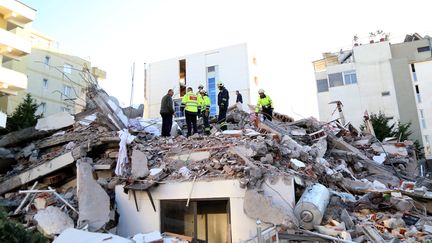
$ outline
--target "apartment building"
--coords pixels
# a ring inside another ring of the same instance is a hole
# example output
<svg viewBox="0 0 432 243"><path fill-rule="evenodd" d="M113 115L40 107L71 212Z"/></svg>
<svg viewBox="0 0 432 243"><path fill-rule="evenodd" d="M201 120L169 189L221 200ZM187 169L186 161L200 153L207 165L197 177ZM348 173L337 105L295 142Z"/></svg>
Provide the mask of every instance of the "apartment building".
<svg viewBox="0 0 432 243"><path fill-rule="evenodd" d="M86 104L86 89L88 85L88 80L101 79L105 79L105 71L92 67L90 61L76 56L65 53L57 48L57 43L51 38L34 30L30 30L25 33L26 38L30 40L32 45L31 54L18 59L9 58L3 59L3 65L11 69L26 73L28 78L28 85L26 90L17 92L17 96L0 97L0 107L10 115L23 99L26 93L31 93L39 105L37 114L43 113L45 116L64 111L74 114L78 113L84 109Z"/></svg>
<svg viewBox="0 0 432 243"><path fill-rule="evenodd" d="M27 89L28 83L27 77L24 73L13 70L2 64L4 59L11 58L19 58L30 54L31 50L31 42L21 35L23 30L29 28L36 15L36 10L18 1L12 0L0 0L0 59L2 63L0 67L0 97L9 97L15 95L20 91ZM7 118L6 111L3 107L0 106L0 127L5 127Z"/></svg>
<svg viewBox="0 0 432 243"><path fill-rule="evenodd" d="M364 112L375 113L382 112L394 122L400 121L404 123L412 122L411 128L413 132L411 138L425 145L427 158L432 156L428 148L432 134L429 130L429 124L432 124L432 118L429 107L428 98L432 96L432 90L428 84L432 67L430 61L432 57L430 37L424 38L417 34L406 36L404 42L393 44L386 40L359 45L355 45L351 50L342 50L336 53L324 53L322 59L313 62L316 80L319 112L320 119L324 121L330 121L339 117L335 105L330 103L334 101L342 101L345 120L358 128L363 122Z"/></svg>
<svg viewBox="0 0 432 243"><path fill-rule="evenodd" d="M152 118L159 116L161 98L165 95L168 89L173 89L177 118L182 116L180 110L181 98L186 92L186 88L190 86L196 91L198 87L201 83L208 92L211 102L210 115L216 115L218 111L217 102L217 82L222 81L230 93L230 105L234 104L236 99L235 92L237 89L242 94L244 103L249 103L256 98L259 85L259 81L256 72L256 58L248 53L248 48L246 44L239 44L213 50L187 55L180 57L162 61L150 63L146 69L146 78L144 88L145 107L144 116Z"/></svg>

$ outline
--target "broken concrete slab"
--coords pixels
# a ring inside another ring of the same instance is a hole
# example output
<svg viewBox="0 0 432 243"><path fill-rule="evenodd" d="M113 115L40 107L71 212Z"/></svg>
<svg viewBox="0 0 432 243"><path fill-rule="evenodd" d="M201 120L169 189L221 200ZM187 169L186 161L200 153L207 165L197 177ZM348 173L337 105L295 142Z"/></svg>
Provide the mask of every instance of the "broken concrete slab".
<svg viewBox="0 0 432 243"><path fill-rule="evenodd" d="M76 229L72 228L69 228L65 230L52 242L55 243L74 243L81 242L102 243L133 243L133 241L116 235L104 233L94 233Z"/></svg>
<svg viewBox="0 0 432 243"><path fill-rule="evenodd" d="M53 236L61 233L65 230L69 228L73 228L74 226L73 220L65 213L59 208L54 206L50 206L45 209L39 210L34 217L35 221L37 222L37 226L40 232L42 232L45 236L49 237L53 237Z"/></svg>
<svg viewBox="0 0 432 243"><path fill-rule="evenodd" d="M179 160L185 162L196 162L201 161L207 159L209 159L210 155L210 152L208 151L199 151L197 152L192 152L178 155L170 156L169 159L174 160Z"/></svg>
<svg viewBox="0 0 432 243"><path fill-rule="evenodd" d="M12 177L8 178L0 183L0 194L2 194L20 186L55 171L68 165L72 164L75 160L72 155L72 151L68 153L64 154L57 157L52 160L46 162L37 166Z"/></svg>
<svg viewBox="0 0 432 243"><path fill-rule="evenodd" d="M315 143L311 146L311 150L310 150L309 154L316 158L323 158L327 150L327 141L325 138L321 138Z"/></svg>
<svg viewBox="0 0 432 243"><path fill-rule="evenodd" d="M18 131L12 132L5 135L0 139L0 147L6 147L15 146L21 144L23 144L29 141L44 137L51 135L55 131L39 131L37 130L33 127L28 127L30 128L25 128Z"/></svg>
<svg viewBox="0 0 432 243"><path fill-rule="evenodd" d="M37 123L35 127L36 130L48 131L51 130L56 130L67 127L72 126L75 122L74 117L67 112L60 112L52 115L48 116L47 117L38 119Z"/></svg>
<svg viewBox="0 0 432 243"><path fill-rule="evenodd" d="M146 154L139 150L133 150L132 154L131 163L131 169L132 177L135 178L140 178L147 177L145 176L149 175L148 162Z"/></svg>
<svg viewBox="0 0 432 243"><path fill-rule="evenodd" d="M302 161L295 159L290 159L291 165L291 167L295 170L297 170L302 169L306 167L305 163L302 162Z"/></svg>
<svg viewBox="0 0 432 243"><path fill-rule="evenodd" d="M408 152L406 148L407 147L400 147L395 145L397 144L381 144L375 143L370 147L377 153L386 153L394 155L401 156L405 157L408 156ZM384 151L383 149L384 147Z"/></svg>
<svg viewBox="0 0 432 243"><path fill-rule="evenodd" d="M243 133L242 130L226 130L221 133L225 136L240 137L244 134Z"/></svg>
<svg viewBox="0 0 432 243"><path fill-rule="evenodd" d="M87 224L90 231L95 231L101 228L109 221L110 205L110 201L109 197L105 191L96 181L93 177L92 158L84 158L77 161L77 189L79 213L78 225L83 226Z"/></svg>
<svg viewBox="0 0 432 243"><path fill-rule="evenodd" d="M244 211L247 216L255 220L259 219L263 222L278 225L283 225L289 228L295 228L298 224L298 222L294 215L292 211L290 212L283 208L275 205L272 202L269 198L255 190L250 189L246 191L243 206Z"/></svg>

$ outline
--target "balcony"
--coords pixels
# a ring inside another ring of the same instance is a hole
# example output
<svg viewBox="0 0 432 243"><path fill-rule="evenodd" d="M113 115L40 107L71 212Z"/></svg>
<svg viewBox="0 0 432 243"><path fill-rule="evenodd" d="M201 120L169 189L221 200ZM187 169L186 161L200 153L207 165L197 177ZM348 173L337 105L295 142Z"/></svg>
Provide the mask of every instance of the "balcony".
<svg viewBox="0 0 432 243"><path fill-rule="evenodd" d="M7 31L3 29L0 29L0 55L3 55L8 56L13 58L17 58L28 54L31 52L31 42L18 35L17 35L12 32Z"/></svg>
<svg viewBox="0 0 432 243"><path fill-rule="evenodd" d="M0 67L0 92L12 95L16 95L18 91L24 90L27 89L27 77L25 74L21 73L2 67Z"/></svg>
<svg viewBox="0 0 432 243"><path fill-rule="evenodd" d="M35 19L36 11L28 6L18 1L14 0L0 0L0 13L4 16L3 18L8 21L21 26L27 24L31 22Z"/></svg>

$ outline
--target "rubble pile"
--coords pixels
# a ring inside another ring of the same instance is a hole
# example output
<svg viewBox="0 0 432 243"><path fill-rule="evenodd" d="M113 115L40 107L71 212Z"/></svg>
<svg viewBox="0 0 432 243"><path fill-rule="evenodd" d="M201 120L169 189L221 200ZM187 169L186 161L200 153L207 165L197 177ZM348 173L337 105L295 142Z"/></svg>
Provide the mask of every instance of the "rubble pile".
<svg viewBox="0 0 432 243"><path fill-rule="evenodd" d="M370 135L347 129L335 122L327 124L311 118L296 121L282 114L277 114L273 122L267 121L256 123L254 115L236 107L231 108L227 118L231 130L221 131L215 126L210 136L194 135L188 138L181 135L169 138L162 138L135 127L127 131L121 111L108 106L103 94L92 94L95 107L73 117L65 113L46 118L37 126L8 134L0 138L0 204L10 210L10 216L30 227L35 227L46 236L52 239L61 234L57 240L68 238L63 234L72 234L70 227L99 233L90 233L84 237L102 237L101 232L115 232L118 216L115 210L114 187L121 184L127 189L145 190L164 181L184 181L230 179L238 179L242 188L247 189L246 198L272 208L271 200L259 193L264 180L278 176L293 177L296 184L297 205L289 212L280 208L274 208L273 213L279 215L276 223L267 214L259 217L263 222L276 224L280 227L280 234L289 237L300 233L307 237L331 240L384 242L393 238L413 242L432 239L432 218L427 215L432 212L432 183L426 178L418 178L418 165L413 144L409 141L400 142L395 139L387 139L382 143ZM244 207L246 212L252 215L260 215L246 199Z"/></svg>

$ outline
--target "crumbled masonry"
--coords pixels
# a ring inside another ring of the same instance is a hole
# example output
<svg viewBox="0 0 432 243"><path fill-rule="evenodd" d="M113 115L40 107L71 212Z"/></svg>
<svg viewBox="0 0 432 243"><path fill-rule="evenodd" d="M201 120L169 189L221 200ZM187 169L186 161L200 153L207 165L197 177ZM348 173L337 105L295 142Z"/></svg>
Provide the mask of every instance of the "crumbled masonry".
<svg viewBox="0 0 432 243"><path fill-rule="evenodd" d="M56 125L54 118L46 117L43 121L43 130L28 128L0 137L0 204L30 228L36 228L52 238L63 232L58 227L62 222L93 232L100 232L90 237L104 237L105 232L115 229L117 223L114 186L121 185L130 188L145 189L166 181L238 179L245 192L244 213L255 220L276 224L281 235L294 237L293 232L301 233L302 237L325 240L337 238L347 241L383 242L397 239L407 242L420 242L432 239L432 181L427 170L424 177L418 177L418 162L413 144L409 141L388 140L382 144L368 134L353 134L336 122L325 123L309 118L296 121L284 114L275 114L273 122L264 122L255 127L255 122L246 110L236 106L229 109L227 118L229 131L222 132L214 128L210 136L197 135L187 138L181 135L169 138L155 136L133 122L128 132L135 137L130 144L126 143L126 162L122 167L122 176L116 176L114 172L118 158L120 140L117 132L125 128L125 117L104 92L94 89L89 93L89 107L82 113L75 115L72 124L65 115L63 125ZM318 182L330 193L328 205L323 209L322 220L314 221L305 232L302 223L307 213L296 217L295 213L261 193L265 179L282 178L295 178L297 202L307 188ZM83 230L68 230L58 239L67 239L66 234L84 237ZM54 226L46 219L49 214L57 215L59 225ZM30 194L22 204L26 193ZM38 181L34 189L28 190Z"/></svg>

